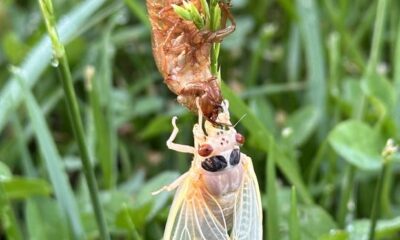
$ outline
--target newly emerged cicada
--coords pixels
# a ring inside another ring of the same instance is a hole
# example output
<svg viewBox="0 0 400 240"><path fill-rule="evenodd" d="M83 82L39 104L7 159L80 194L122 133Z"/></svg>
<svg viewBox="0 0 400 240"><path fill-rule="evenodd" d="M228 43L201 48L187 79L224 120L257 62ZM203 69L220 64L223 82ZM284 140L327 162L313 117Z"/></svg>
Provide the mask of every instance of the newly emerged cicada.
<svg viewBox="0 0 400 240"><path fill-rule="evenodd" d="M217 120L223 122L224 126L216 126L206 120L204 124L204 132L202 125L202 115L199 111L199 120L193 129L195 147L178 144L173 142L179 130L176 125L176 116L172 121L174 129L167 143L168 148L179 152L190 153L194 155L190 170L181 176L171 184L154 193L155 194L164 190L170 191L177 188L167 221L163 240L187 240L191 239L212 240L262 240L262 209L258 182L253 167L251 158L240 152L240 147L244 142L244 137L235 130L229 119L228 102L222 102L223 111L218 116Z"/></svg>
<svg viewBox="0 0 400 240"><path fill-rule="evenodd" d="M221 93L218 78L212 75L210 68L210 51L212 43L219 42L226 36L235 30L235 23L228 9L227 3L221 1L220 5L223 13L222 21L223 29L213 32L206 29L199 29L194 22L182 19L174 10L173 6L181 6L184 4L192 4L198 11L200 15L204 15L200 0L146 0L151 25L153 54L158 68L164 79L164 81L171 91L178 95L178 102L182 104L191 110L197 113L196 98L200 96L200 107L205 117L209 120L214 123L217 116L221 108L220 106L223 99ZM232 22L231 26L225 27L227 17Z"/></svg>

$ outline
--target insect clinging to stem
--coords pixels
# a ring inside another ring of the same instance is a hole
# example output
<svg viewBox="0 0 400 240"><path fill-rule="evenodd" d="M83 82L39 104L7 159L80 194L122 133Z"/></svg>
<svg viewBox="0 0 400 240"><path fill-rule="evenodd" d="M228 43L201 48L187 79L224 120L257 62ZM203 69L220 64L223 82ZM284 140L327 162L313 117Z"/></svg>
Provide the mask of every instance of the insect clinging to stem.
<svg viewBox="0 0 400 240"><path fill-rule="evenodd" d="M200 106L205 118L214 123L218 114L221 109L222 96L217 76L213 76L210 69L210 52L212 44L220 41L235 30L235 22L228 8L228 3L221 1L219 4L222 14L221 22L222 28L216 31L211 31L205 28L200 30L193 21L182 19L174 10L174 6L182 6L189 3L193 5L203 17L204 14L200 0L146 0L151 25L152 35L152 44L153 54L158 68L164 79L164 81L171 91L178 95L177 100L193 112L197 112L196 98L200 97ZM226 26L226 19L229 19L232 25Z"/></svg>
<svg viewBox="0 0 400 240"><path fill-rule="evenodd" d="M223 127L211 124L207 119L204 123L204 130L201 110L199 110L198 123L193 126L194 142L194 147L178 144L173 142L179 130L176 124L176 117L172 118L173 131L167 142L168 148L180 152L194 154L190 170L181 176L171 184L154 193L154 195L164 190L170 191L177 188L168 218L164 233L163 240L187 240L191 239L214 240L262 240L262 209L258 182L253 167L251 158L240 152L240 147L244 142L244 137L232 127L228 110L228 101L223 101L222 105L223 111L218 114L217 120L223 123Z"/></svg>

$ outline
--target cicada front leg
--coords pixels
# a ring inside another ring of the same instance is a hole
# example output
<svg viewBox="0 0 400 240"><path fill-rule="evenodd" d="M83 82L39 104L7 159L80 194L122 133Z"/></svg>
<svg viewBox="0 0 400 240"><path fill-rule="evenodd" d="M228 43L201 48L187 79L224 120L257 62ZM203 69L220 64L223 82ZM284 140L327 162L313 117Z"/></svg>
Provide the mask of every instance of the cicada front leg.
<svg viewBox="0 0 400 240"><path fill-rule="evenodd" d="M170 136L166 143L167 147L172 150L174 150L178 152L188 153L195 154L195 148L191 146L179 144L173 142L175 139L179 131L178 127L176 126L176 122L177 118L175 115L172 120L173 130L173 131Z"/></svg>

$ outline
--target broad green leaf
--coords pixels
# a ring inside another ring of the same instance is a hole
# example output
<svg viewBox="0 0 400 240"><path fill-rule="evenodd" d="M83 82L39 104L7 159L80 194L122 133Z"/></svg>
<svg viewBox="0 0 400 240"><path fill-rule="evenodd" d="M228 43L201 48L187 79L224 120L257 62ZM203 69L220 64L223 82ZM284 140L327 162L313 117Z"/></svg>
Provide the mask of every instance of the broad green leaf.
<svg viewBox="0 0 400 240"><path fill-rule="evenodd" d="M317 126L319 121L319 117L318 112L315 107L310 105L302 108L298 110L290 116L287 122L286 128L291 132L287 137L287 140L294 145L298 146L304 143L310 136L314 131Z"/></svg>
<svg viewBox="0 0 400 240"><path fill-rule="evenodd" d="M105 1L103 0L89 0L84 2L62 18L57 26L58 32L62 43L67 43L73 39L77 31L88 21L95 11L99 9ZM34 86L42 73L49 64L52 57L52 50L50 42L47 36L44 36L40 42L36 46L27 56L26 58L20 66L23 75L23 79L28 87ZM24 96L18 83L17 79L14 77L7 80L7 82L0 93L0 131L2 130L11 113L21 102Z"/></svg>
<svg viewBox="0 0 400 240"><path fill-rule="evenodd" d="M137 192L141 187L144 183L145 179L145 171L142 169L139 170L134 172L132 177L128 179L117 188L121 191L123 191L129 194L133 194Z"/></svg>
<svg viewBox="0 0 400 240"><path fill-rule="evenodd" d="M133 239L140 240L141 238L137 231L137 222L140 218L144 224L145 220L145 217L139 218L142 214L139 212L135 212L135 210L126 206L123 206L123 208L117 215L115 220L115 224L117 228L122 228L127 230L129 237L130 235ZM150 208L141 208L140 212L141 211L143 212L148 210L150 210Z"/></svg>
<svg viewBox="0 0 400 240"><path fill-rule="evenodd" d="M14 178L4 181L0 181L3 187L3 189L9 200L14 200L27 198L38 195L42 195L47 196L52 192L51 187L46 181L39 179L34 179L18 178Z"/></svg>
<svg viewBox="0 0 400 240"><path fill-rule="evenodd" d="M139 134L140 138L144 140L154 137L158 137L161 133L168 132L170 132L172 128L170 124L171 122L171 118L170 116L160 115L162 116L158 116L150 121L146 126Z"/></svg>
<svg viewBox="0 0 400 240"><path fill-rule="evenodd" d="M320 239L324 236L328 235L337 229L337 225L330 215L324 209L319 206L315 205L311 205L305 206L300 204L297 206L298 212L298 219L299 225L300 239ZM291 204L290 189L286 188L282 188L279 192L279 205L281 216L280 227L281 235L283 240L289 239L289 223L291 216Z"/></svg>
<svg viewBox="0 0 400 240"><path fill-rule="evenodd" d="M249 106L254 113L261 122L264 123L265 127L270 130L273 135L276 135L277 129L275 119L274 120L275 113L272 107L265 99L261 98L254 98L256 99L252 99L249 103Z"/></svg>
<svg viewBox="0 0 400 240"><path fill-rule="evenodd" d="M140 206L141 207L136 206L136 205L121 209L116 215L115 222L116 227L121 228L130 229L134 227L136 229L141 229L143 228L145 224L149 214L152 208L152 204L153 203L149 202L145 204Z"/></svg>
<svg viewBox="0 0 400 240"><path fill-rule="evenodd" d="M12 174L10 170L6 164L2 162L0 162L0 182L11 179L12 178Z"/></svg>
<svg viewBox="0 0 400 240"><path fill-rule="evenodd" d="M330 231L329 234L324 235L319 239L322 240L348 240L349 238L348 233L343 230L337 230L335 229Z"/></svg>
<svg viewBox="0 0 400 240"><path fill-rule="evenodd" d="M329 142L335 151L342 157L351 164L352 164L361 169L368 170L375 170L381 168L381 161L380 153L384 145L382 140L379 134L367 125L365 123L355 120L351 120L340 123L332 130L329 136Z"/></svg>
<svg viewBox="0 0 400 240"><path fill-rule="evenodd" d="M16 64L20 62L23 58L25 54L28 50L28 46L21 41L14 32L10 32L10 33L4 35L1 42L2 46L7 57L11 62L11 63Z"/></svg>
<svg viewBox="0 0 400 240"><path fill-rule="evenodd" d="M116 217L124 206L129 206L133 205L133 200L131 196L127 193L120 191L105 191L101 193L100 198L106 221L108 226L113 227L115 222ZM94 219L95 216L93 211L91 211L90 214L92 217L91 221L95 222ZM91 203L88 198L86 204L87 205L91 205Z"/></svg>
<svg viewBox="0 0 400 240"><path fill-rule="evenodd" d="M318 239L323 236L327 234L331 231L337 228L336 224L332 218L325 210L318 206L308 206L306 207L299 208L300 212L299 216L300 216L301 239Z"/></svg>
<svg viewBox="0 0 400 240"><path fill-rule="evenodd" d="M59 205L55 200L49 198L41 197L40 198L32 199L27 202L26 217L27 226L28 234L28 239L35 240L45 240L64 239L66 240L71 239L68 232L68 224L64 216L61 212Z"/></svg>
<svg viewBox="0 0 400 240"><path fill-rule="evenodd" d="M345 78L342 83L342 93L338 99L336 100L341 104L343 109L346 111L349 116L351 116L352 112L356 111L357 108L359 108L363 97L363 93L360 82L359 80L351 78Z"/></svg>
<svg viewBox="0 0 400 240"><path fill-rule="evenodd" d="M370 77L369 77L364 81L362 81L363 85L363 89L370 98L373 103L378 105L378 108L382 109L384 114L391 113L395 106L395 95L394 86L383 76L382 76L376 74Z"/></svg>
<svg viewBox="0 0 400 240"><path fill-rule="evenodd" d="M377 239L398 239L398 234L400 231L400 217L396 217L396 218L385 220L378 220L375 233L376 233ZM350 226L348 226L350 237L349 239L352 240L367 239L368 237L370 227L370 220L357 220Z"/></svg>
<svg viewBox="0 0 400 240"><path fill-rule="evenodd" d="M174 192L162 192L157 195L153 196L151 193L158 190L164 186L170 184L179 177L179 173L170 171L166 171L162 173L151 179L144 185L142 187L138 193L135 200L135 205L140 206L145 205L150 202L153 202L151 209L146 219L151 219L164 207L167 202L169 198Z"/></svg>

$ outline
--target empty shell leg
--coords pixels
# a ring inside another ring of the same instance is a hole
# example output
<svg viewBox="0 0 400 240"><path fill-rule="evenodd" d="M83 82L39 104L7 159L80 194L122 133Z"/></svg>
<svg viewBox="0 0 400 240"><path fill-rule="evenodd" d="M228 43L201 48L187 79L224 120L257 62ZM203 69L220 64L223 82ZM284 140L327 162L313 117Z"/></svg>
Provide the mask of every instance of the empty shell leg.
<svg viewBox="0 0 400 240"><path fill-rule="evenodd" d="M198 111L198 125L201 126L202 126L203 118L203 114L201 110L200 103L200 99L198 96L196 99L196 104Z"/></svg>
<svg viewBox="0 0 400 240"><path fill-rule="evenodd" d="M230 34L235 31L236 25L236 23L229 9L229 5L222 1L218 3L220 7L222 12L222 19L221 21L222 29L218 30L214 32L207 32L206 35L209 35L206 38L208 42L221 42L224 38ZM232 24L230 26L226 27L226 20L229 19Z"/></svg>

